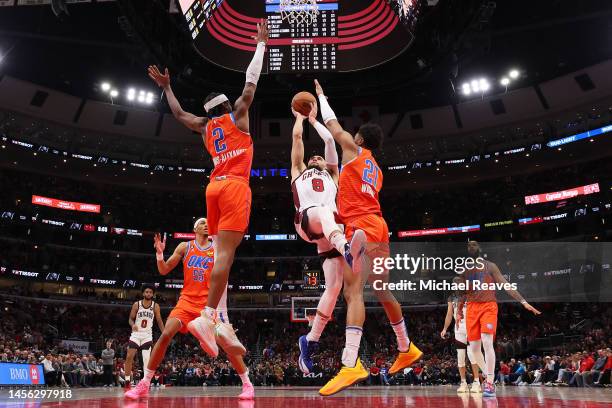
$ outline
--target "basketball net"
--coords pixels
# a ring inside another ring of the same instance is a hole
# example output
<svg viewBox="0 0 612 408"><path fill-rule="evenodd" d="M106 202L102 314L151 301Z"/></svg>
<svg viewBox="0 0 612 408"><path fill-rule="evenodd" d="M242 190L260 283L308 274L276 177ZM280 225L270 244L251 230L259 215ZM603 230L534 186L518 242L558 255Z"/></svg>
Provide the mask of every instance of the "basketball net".
<svg viewBox="0 0 612 408"><path fill-rule="evenodd" d="M317 2L316 0L280 0L279 8L282 20L287 20L292 25L311 25L318 20L317 19L319 12Z"/></svg>
<svg viewBox="0 0 612 408"><path fill-rule="evenodd" d="M315 315L316 314L311 314L313 315L306 315L306 316L308 323L308 327L312 327L314 321Z"/></svg>

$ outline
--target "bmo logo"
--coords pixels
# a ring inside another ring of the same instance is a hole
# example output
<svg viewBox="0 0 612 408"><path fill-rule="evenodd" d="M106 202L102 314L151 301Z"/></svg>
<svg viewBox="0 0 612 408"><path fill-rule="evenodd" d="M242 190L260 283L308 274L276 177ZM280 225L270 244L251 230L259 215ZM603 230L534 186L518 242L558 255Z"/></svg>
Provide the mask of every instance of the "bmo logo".
<svg viewBox="0 0 612 408"><path fill-rule="evenodd" d="M0 363L0 385L41 385L45 383L43 373L42 366L33 364L24 364Z"/></svg>

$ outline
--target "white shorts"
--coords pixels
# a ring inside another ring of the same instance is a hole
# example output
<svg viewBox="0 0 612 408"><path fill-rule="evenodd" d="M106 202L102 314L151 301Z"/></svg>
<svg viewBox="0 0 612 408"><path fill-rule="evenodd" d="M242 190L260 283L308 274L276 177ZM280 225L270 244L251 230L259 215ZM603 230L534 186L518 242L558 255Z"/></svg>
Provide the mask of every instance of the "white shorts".
<svg viewBox="0 0 612 408"><path fill-rule="evenodd" d="M146 333L132 332L132 333L129 339L128 348L141 350L145 350L151 348L153 341L152 335L150 333Z"/></svg>
<svg viewBox="0 0 612 408"><path fill-rule="evenodd" d="M299 222L293 222L297 233L304 241L311 243L315 243L317 246L317 250L319 254L324 254L329 253L332 251L337 252L333 246L325 236L319 239L311 239L308 235L312 235L303 230L304 228L308 228L310 224L307 214L308 210L314 207L309 207L302 211L298 216ZM344 226L339 224L338 227L344 232Z"/></svg>
<svg viewBox="0 0 612 408"><path fill-rule="evenodd" d="M467 332L465 323L463 322L464 323L460 324L459 328L455 327L454 336L455 334L455 339L456 341L466 345L468 344L467 337Z"/></svg>

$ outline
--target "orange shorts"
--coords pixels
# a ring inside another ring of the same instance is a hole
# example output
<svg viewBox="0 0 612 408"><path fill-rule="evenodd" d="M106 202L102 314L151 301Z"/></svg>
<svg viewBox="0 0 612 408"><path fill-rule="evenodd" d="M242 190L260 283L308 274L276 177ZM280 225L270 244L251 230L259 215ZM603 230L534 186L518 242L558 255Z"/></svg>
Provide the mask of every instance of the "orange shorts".
<svg viewBox="0 0 612 408"><path fill-rule="evenodd" d="M182 324L180 330L181 333L186 334L188 331L187 326L191 321L195 319L201 315L201 311L205 308L207 299L205 298L195 301L188 299L184 297L180 297L178 303L169 314L168 319L173 318L177 318Z"/></svg>
<svg viewBox="0 0 612 408"><path fill-rule="evenodd" d="M496 302L467 302L466 320L467 338L468 342L482 339L481 338L481 333L496 334L498 306Z"/></svg>
<svg viewBox="0 0 612 408"><path fill-rule="evenodd" d="M344 220L346 238L350 241L355 231L359 229L363 230L365 233L367 242L366 247L366 253L371 257L386 257L389 253L389 233L387 224L382 216L375 214L367 214L365 215Z"/></svg>
<svg viewBox="0 0 612 408"><path fill-rule="evenodd" d="M209 235L216 235L220 231L229 231L246 232L248 227L251 207L251 190L247 182L241 179L233 178L228 178L221 180L212 180L206 189L206 196L207 216Z"/></svg>

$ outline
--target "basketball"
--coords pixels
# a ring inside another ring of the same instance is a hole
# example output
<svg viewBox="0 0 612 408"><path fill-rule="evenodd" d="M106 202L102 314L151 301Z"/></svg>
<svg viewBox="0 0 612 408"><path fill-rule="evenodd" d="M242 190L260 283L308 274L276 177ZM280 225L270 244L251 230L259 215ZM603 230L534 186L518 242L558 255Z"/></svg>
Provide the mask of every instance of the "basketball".
<svg viewBox="0 0 612 408"><path fill-rule="evenodd" d="M296 111L305 116L309 116L311 109L311 105L314 104L315 114L317 113L317 101L314 95L307 91L303 91L296 94L293 98L291 104L292 108Z"/></svg>

